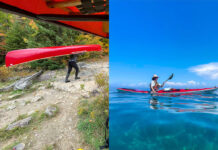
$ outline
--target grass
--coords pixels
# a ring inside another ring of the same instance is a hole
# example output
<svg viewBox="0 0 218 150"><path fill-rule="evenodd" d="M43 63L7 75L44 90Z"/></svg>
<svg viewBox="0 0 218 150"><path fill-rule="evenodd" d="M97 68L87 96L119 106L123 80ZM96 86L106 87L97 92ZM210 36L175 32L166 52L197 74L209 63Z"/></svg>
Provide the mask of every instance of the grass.
<svg viewBox="0 0 218 150"><path fill-rule="evenodd" d="M0 106L0 109L4 109L8 107L10 105L8 104L6 105Z"/></svg>
<svg viewBox="0 0 218 150"><path fill-rule="evenodd" d="M56 146L54 145L56 144L51 144L53 145L46 145L44 149L45 150L54 150Z"/></svg>
<svg viewBox="0 0 218 150"><path fill-rule="evenodd" d="M36 86L35 88L31 87L30 88L23 90L15 90L6 92L2 92L0 93L2 96L2 100L11 100L19 98L25 95L26 94L31 93L37 90ZM13 97L10 97L11 96Z"/></svg>
<svg viewBox="0 0 218 150"><path fill-rule="evenodd" d="M48 84L47 82L46 88L49 89L53 88L54 86L49 82Z"/></svg>
<svg viewBox="0 0 218 150"><path fill-rule="evenodd" d="M84 84L80 84L80 89L83 90L84 90L84 86L86 86Z"/></svg>
<svg viewBox="0 0 218 150"><path fill-rule="evenodd" d="M104 145L105 141L105 130L106 126L105 123L108 116L108 108L109 104L108 95L108 76L104 74L100 74L96 76L96 82L99 87L101 91L100 95L93 100L83 100L81 101L78 109L79 121L78 125L78 129L83 135L85 142L89 144L92 148L94 150L98 150L100 146Z"/></svg>
<svg viewBox="0 0 218 150"><path fill-rule="evenodd" d="M4 141L13 137L17 137L24 134L25 133L30 131L36 129L41 122L46 120L50 118L52 117L50 117L48 117L44 112L36 111L36 112L30 115L29 116L25 114L23 115L18 116L18 118L13 122L15 122L22 119L27 118L27 117L32 116L32 120L30 122L28 126L21 128L22 127L18 127L10 131L8 131L6 130L7 126L1 129L0 130L0 141ZM55 115L51 116L53 117L58 113L58 109L56 105L57 111L53 114Z"/></svg>
<svg viewBox="0 0 218 150"><path fill-rule="evenodd" d="M15 82L17 80L9 80L11 81L4 82L0 82L0 88L3 88L8 86Z"/></svg>
<svg viewBox="0 0 218 150"><path fill-rule="evenodd" d="M25 103L26 105L32 102L28 100L29 101L25 101Z"/></svg>
<svg viewBox="0 0 218 150"><path fill-rule="evenodd" d="M21 142L15 142L11 144L2 149L3 150L12 150L14 146L15 146Z"/></svg>

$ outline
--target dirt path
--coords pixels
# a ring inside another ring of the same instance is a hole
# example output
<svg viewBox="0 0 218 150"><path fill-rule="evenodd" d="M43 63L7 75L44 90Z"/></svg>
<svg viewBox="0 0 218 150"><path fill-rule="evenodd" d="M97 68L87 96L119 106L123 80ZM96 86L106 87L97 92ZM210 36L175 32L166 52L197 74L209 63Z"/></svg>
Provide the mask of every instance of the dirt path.
<svg viewBox="0 0 218 150"><path fill-rule="evenodd" d="M25 149L38 150L45 149L45 147L50 145L54 145L55 149L60 150L76 150L80 148L86 150L90 149L88 145L84 143L83 139L77 129L78 118L77 114L77 110L80 100L86 98L88 99L90 96L90 92L97 89L97 87L94 80L94 76L100 72L104 72L108 73L108 62L91 62L87 63L80 63L80 67L81 71L80 74L81 80L74 80L72 74L70 78L71 82L67 83L64 83L65 75L67 70L61 70L54 72L47 72L40 76L41 80L47 80L47 76L52 77L47 81L38 82L34 86L38 87L36 91L24 95L19 98L8 101L0 101L0 128L2 128L14 121L19 115L26 114L30 114L38 110L41 111L45 110L48 106L52 105L56 105L59 109L58 113L55 117L48 120L42 122L32 131L20 136L0 143L0 149L18 140L18 141L26 144Z"/></svg>

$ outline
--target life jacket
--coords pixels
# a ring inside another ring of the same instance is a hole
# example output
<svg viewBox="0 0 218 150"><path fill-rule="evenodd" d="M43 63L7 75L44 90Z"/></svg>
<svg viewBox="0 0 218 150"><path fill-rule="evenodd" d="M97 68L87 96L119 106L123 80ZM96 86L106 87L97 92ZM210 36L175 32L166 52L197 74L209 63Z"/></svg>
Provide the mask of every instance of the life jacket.
<svg viewBox="0 0 218 150"><path fill-rule="evenodd" d="M153 88L156 92L159 88L160 87L157 81L154 80L155 84L153 87ZM151 85L150 86L151 88Z"/></svg>

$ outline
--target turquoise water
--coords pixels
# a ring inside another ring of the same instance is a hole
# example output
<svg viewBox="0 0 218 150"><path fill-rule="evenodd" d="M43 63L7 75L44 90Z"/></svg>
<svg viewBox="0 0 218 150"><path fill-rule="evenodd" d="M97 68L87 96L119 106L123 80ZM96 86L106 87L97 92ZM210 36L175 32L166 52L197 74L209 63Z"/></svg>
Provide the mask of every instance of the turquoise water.
<svg viewBox="0 0 218 150"><path fill-rule="evenodd" d="M152 95L117 92L115 88L110 88L110 150L218 150L218 90L211 94L175 96L155 97L150 97Z"/></svg>

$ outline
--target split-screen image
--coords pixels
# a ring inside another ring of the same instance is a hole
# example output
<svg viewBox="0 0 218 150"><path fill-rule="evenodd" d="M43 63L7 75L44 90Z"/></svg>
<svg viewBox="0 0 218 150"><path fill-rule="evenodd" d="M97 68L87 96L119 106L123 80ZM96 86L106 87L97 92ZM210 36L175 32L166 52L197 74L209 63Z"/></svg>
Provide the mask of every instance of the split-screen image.
<svg viewBox="0 0 218 150"><path fill-rule="evenodd" d="M218 144L218 54L218 20L218 2L210 0L191 1L183 0L176 1L168 0L129 0L125 1L101 0L0 0L0 150L150 150L218 150Z"/></svg>

